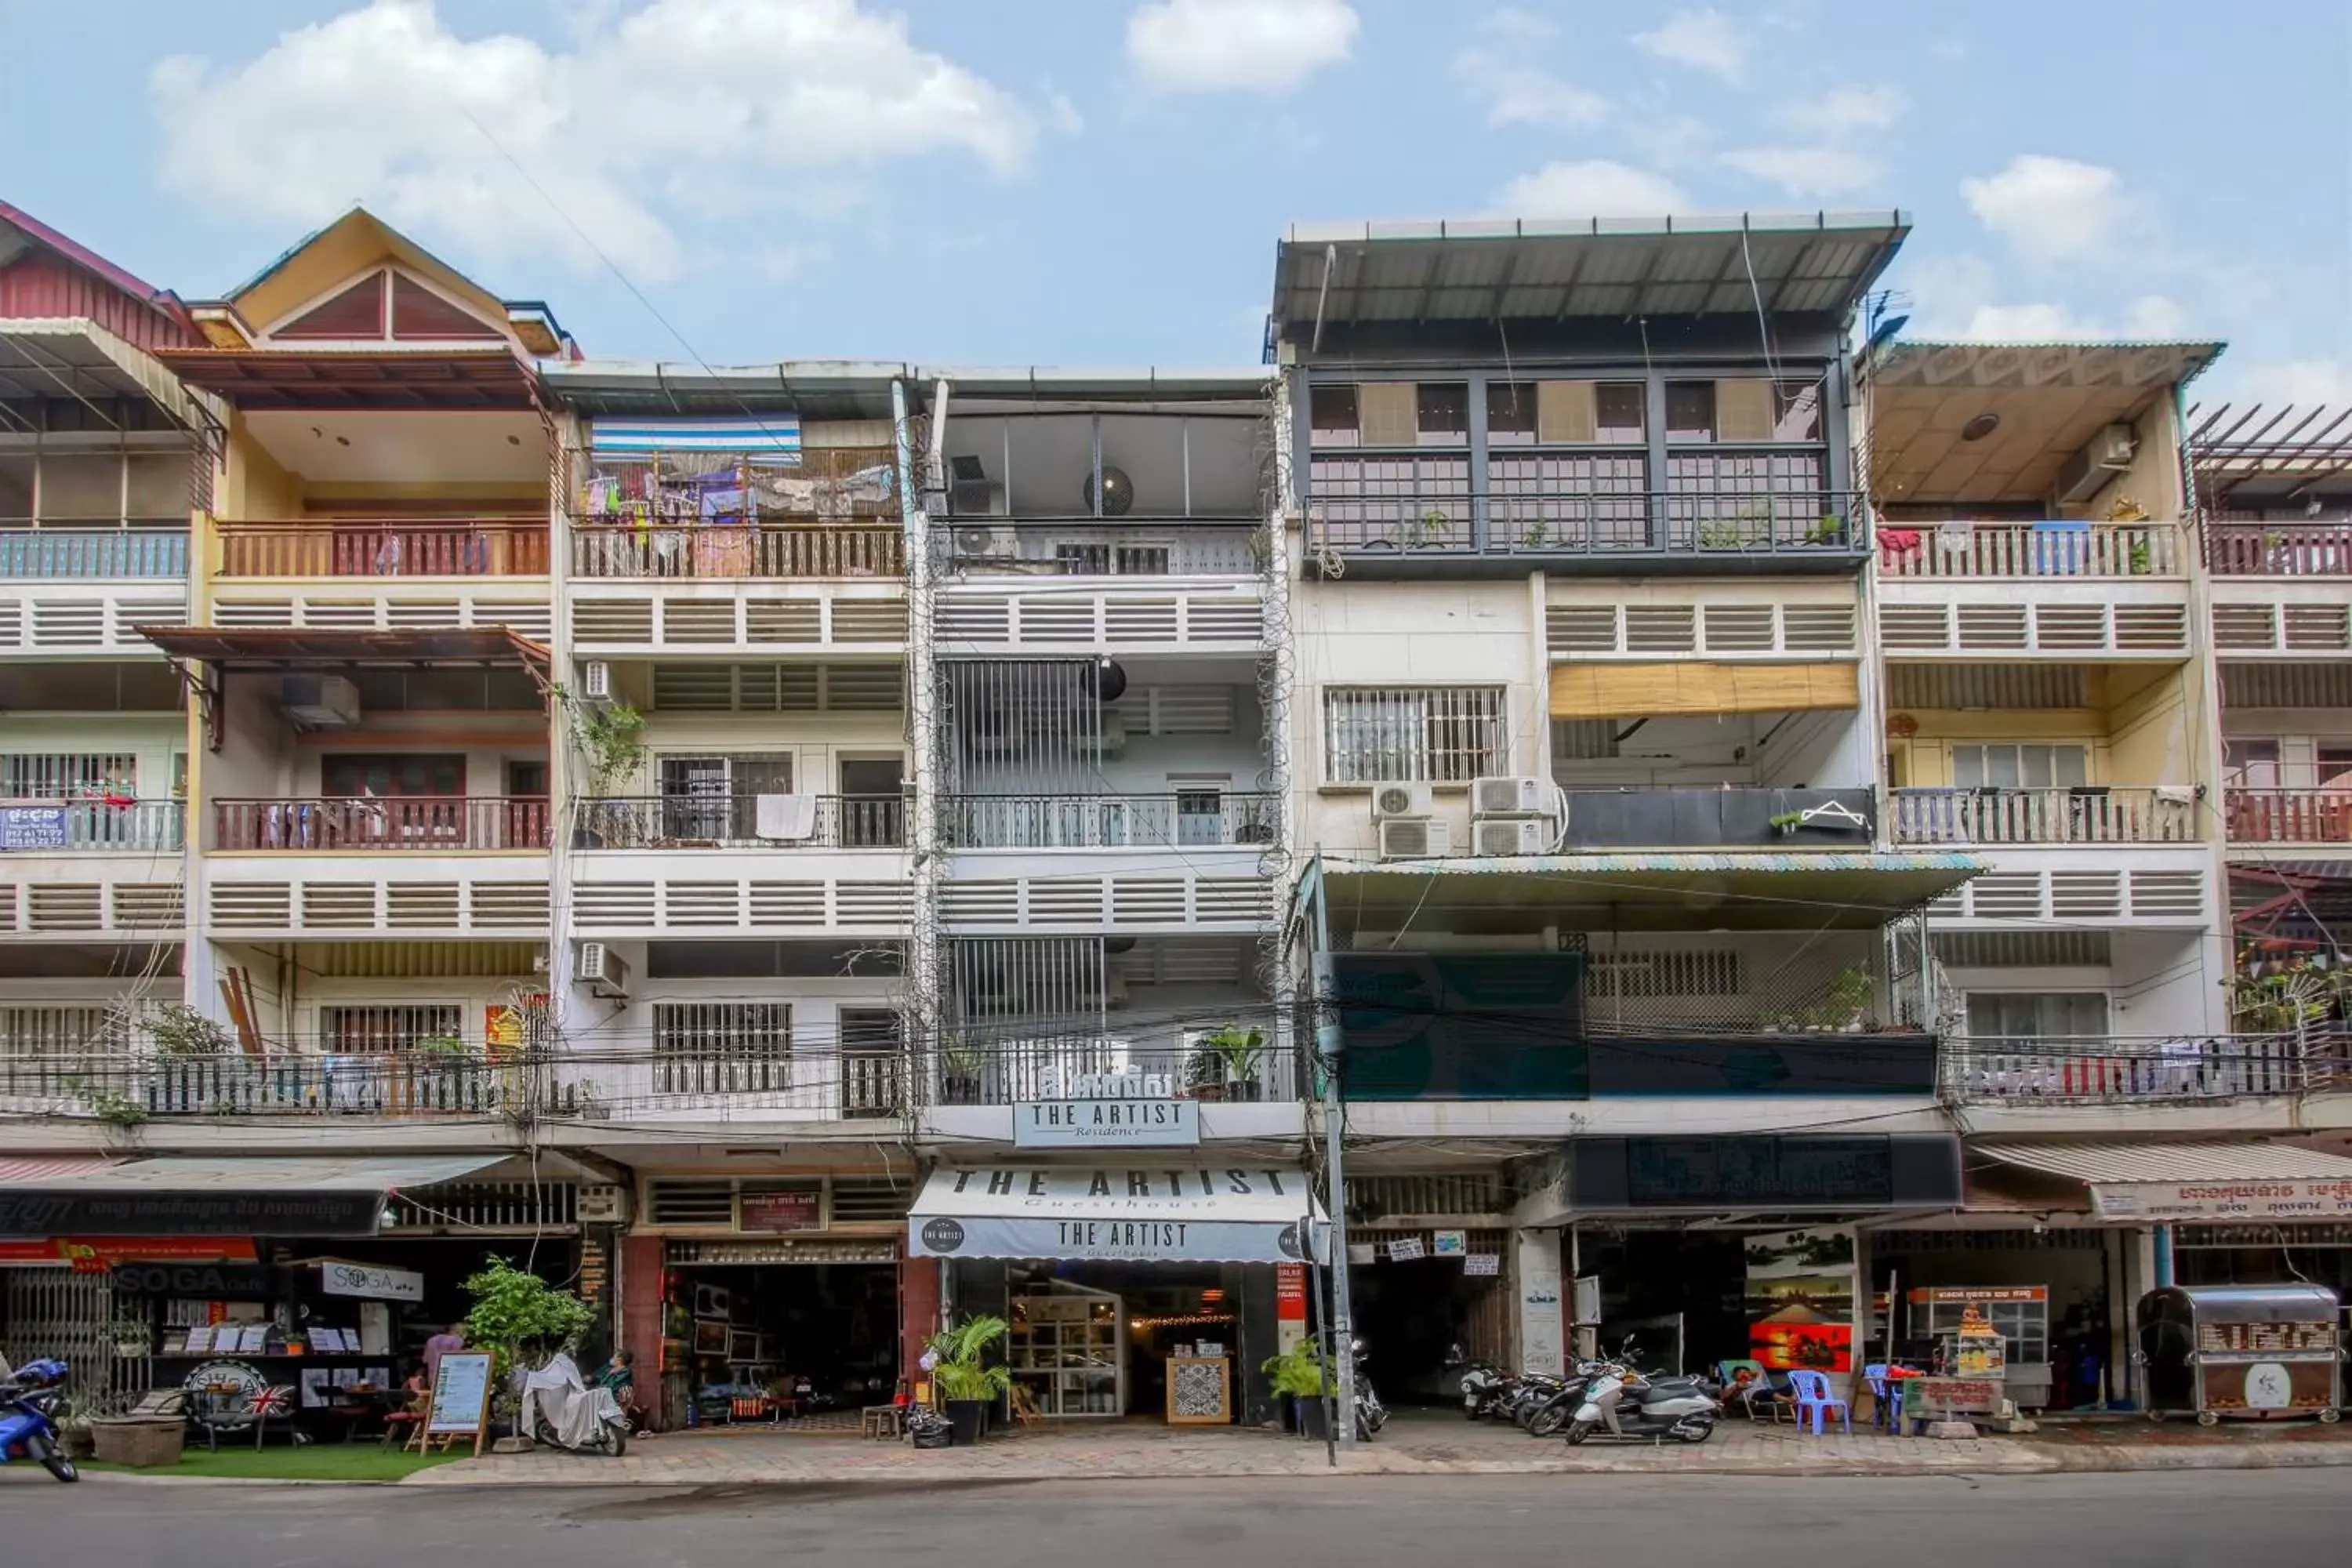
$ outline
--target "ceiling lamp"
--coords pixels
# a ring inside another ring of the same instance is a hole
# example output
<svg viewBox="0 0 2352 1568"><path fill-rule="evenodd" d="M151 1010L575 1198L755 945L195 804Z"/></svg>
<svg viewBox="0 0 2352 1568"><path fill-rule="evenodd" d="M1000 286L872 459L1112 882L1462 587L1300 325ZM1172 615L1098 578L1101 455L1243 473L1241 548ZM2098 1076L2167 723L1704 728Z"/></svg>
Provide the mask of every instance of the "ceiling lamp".
<svg viewBox="0 0 2352 1568"><path fill-rule="evenodd" d="M1990 411L1978 414L1966 422L1960 430L1960 438L1967 442L1979 441L1993 433L2000 424L2000 415Z"/></svg>

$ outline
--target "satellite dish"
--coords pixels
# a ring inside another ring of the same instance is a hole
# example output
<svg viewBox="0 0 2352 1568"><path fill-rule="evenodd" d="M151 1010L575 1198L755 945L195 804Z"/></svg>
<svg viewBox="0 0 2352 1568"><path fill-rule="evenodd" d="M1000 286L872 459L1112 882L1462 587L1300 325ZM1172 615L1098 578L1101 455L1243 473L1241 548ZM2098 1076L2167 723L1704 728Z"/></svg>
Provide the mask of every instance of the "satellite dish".
<svg viewBox="0 0 2352 1568"><path fill-rule="evenodd" d="M1116 701L1127 689L1128 677L1122 666L1111 659L1105 658L1097 659L1083 668L1079 677L1081 688L1088 695L1101 702Z"/></svg>

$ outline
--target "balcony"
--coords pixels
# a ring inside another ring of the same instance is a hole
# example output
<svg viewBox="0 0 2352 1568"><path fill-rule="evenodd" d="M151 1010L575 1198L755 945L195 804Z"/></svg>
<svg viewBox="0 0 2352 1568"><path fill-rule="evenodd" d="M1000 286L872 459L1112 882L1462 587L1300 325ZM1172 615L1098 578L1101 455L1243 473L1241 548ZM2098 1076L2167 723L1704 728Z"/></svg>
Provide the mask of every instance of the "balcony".
<svg viewBox="0 0 2352 1568"><path fill-rule="evenodd" d="M1877 806L1872 789L1806 790L1749 787L1695 788L1568 789L1567 852L1602 847L1688 848L1866 848L1871 844Z"/></svg>
<svg viewBox="0 0 2352 1568"><path fill-rule="evenodd" d="M83 800L0 805L0 852L76 853L89 851L137 854L178 854L184 844L184 803L176 799L132 801Z"/></svg>
<svg viewBox="0 0 2352 1568"><path fill-rule="evenodd" d="M812 1121L895 1119L906 1113L906 1058L899 1050L764 1051L745 1049L604 1057L591 1053L576 1055L562 1076L581 1103L580 1114L595 1121L733 1121L758 1119Z"/></svg>
<svg viewBox="0 0 2352 1568"><path fill-rule="evenodd" d="M327 798L221 799L214 802L214 852L399 852L427 853L538 851L550 847L551 805L545 797L448 796L390 796L367 799Z"/></svg>
<svg viewBox="0 0 2352 1568"><path fill-rule="evenodd" d="M187 532L184 526L151 529L0 528L0 579L184 579L188 574Z"/></svg>
<svg viewBox="0 0 2352 1568"><path fill-rule="evenodd" d="M2234 788L2225 791L2224 808L2229 842L2236 844L2352 845L2352 789L2282 790Z"/></svg>
<svg viewBox="0 0 2352 1568"><path fill-rule="evenodd" d="M2067 580L2184 577L2188 560L2179 529L2173 523L2043 521L2026 523L1962 522L1915 525L1883 522L1879 532L1883 577L1898 580L2058 578Z"/></svg>
<svg viewBox="0 0 2352 1568"><path fill-rule="evenodd" d="M1927 1098L1935 1092L1937 1047L1931 1034L1902 1030L1863 1033L1763 1030L1708 1032L1659 1030L1615 1036L1597 1026L1570 1035L1502 1023L1452 1038L1432 1034L1403 1048L1350 1046L1344 1061L1343 1094L1349 1101L1588 1100L1618 1096Z"/></svg>
<svg viewBox="0 0 2352 1568"><path fill-rule="evenodd" d="M2194 795L2190 790L2135 787L2077 786L2053 788L1902 788L1892 791L1895 842L1900 845L2074 845L2191 843L2197 839Z"/></svg>
<svg viewBox="0 0 2352 1568"><path fill-rule="evenodd" d="M898 523L782 524L763 521L751 526L720 523L642 528L627 523L575 523L572 529L572 575L581 579L679 581L755 578L796 580L899 578L904 571L903 535Z"/></svg>
<svg viewBox="0 0 2352 1568"><path fill-rule="evenodd" d="M2225 577L2352 577L2352 522L2339 521L2309 523L2210 521L2205 526L2207 566L2212 575Z"/></svg>
<svg viewBox="0 0 2352 1568"><path fill-rule="evenodd" d="M1265 533L1261 526L1207 524L1183 518L1139 519L1129 516L1112 521L1073 521L1027 523L958 521L945 530L940 565L943 572L977 576L1049 576L1124 577L1255 576L1263 572L1266 558Z"/></svg>
<svg viewBox="0 0 2352 1568"><path fill-rule="evenodd" d="M1863 563L1868 548L1856 494L1810 489L1770 490L1624 489L1563 490L1508 488L1503 481L1484 496L1458 489L1391 488L1367 478L1334 494L1319 471L1309 510L1309 562L1325 551L1339 555L1351 573L1368 569L1380 575L1517 574L1535 570L1621 574L1667 571L1712 574L1851 572Z"/></svg>
<svg viewBox="0 0 2352 1568"><path fill-rule="evenodd" d="M218 544L217 575L226 578L544 578L549 573L548 527L541 518L215 521L212 529Z"/></svg>
<svg viewBox="0 0 2352 1568"><path fill-rule="evenodd" d="M1139 1099L1187 1099L1223 1104L1287 1103L1300 1100L1305 1076L1298 1053L1283 1046L1264 1003L1246 1005L1252 1021L1235 1031L1234 1047L1226 1054L1181 1042L1173 1029L1157 1030L1157 1043L1114 1036L1048 1036L1034 1038L1009 1037L1003 1029L961 1040L952 1037L922 1058L922 1079L931 1105L950 1108L1000 1107L1095 1093L1090 1084L1108 1079L1132 1083Z"/></svg>
<svg viewBox="0 0 2352 1568"><path fill-rule="evenodd" d="M1992 1106L2168 1105L2292 1095L2352 1082L2344 1058L2326 1047L2285 1035L2158 1037L2098 1037L2035 1038L1949 1037L1943 1044L1940 1075L1946 1095L1964 1104Z"/></svg>
<svg viewBox="0 0 2352 1568"><path fill-rule="evenodd" d="M902 795L820 796L715 795L595 798L583 804L573 847L593 849L897 849L905 844L906 801Z"/></svg>
<svg viewBox="0 0 2352 1568"><path fill-rule="evenodd" d="M945 847L961 849L1041 849L1130 847L1222 847L1272 845L1277 839L1282 801L1276 795L1204 792L1194 794L1084 796L1003 795L949 796L941 801L941 840Z"/></svg>
<svg viewBox="0 0 2352 1568"><path fill-rule="evenodd" d="M256 1055L157 1058L117 1050L0 1058L0 1103L56 1108L125 1121L173 1117L397 1118L489 1117L529 1107L551 1114L579 1114L578 1089L555 1080L547 1067L491 1060L478 1053L404 1052L357 1055L278 1051Z"/></svg>

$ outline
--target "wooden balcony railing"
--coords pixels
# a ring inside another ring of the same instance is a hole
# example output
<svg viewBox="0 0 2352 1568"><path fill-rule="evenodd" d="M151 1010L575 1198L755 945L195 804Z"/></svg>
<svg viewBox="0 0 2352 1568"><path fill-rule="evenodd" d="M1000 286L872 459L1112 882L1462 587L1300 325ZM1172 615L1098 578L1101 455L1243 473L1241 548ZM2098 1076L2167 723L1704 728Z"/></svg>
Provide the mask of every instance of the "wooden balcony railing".
<svg viewBox="0 0 2352 1568"><path fill-rule="evenodd" d="M2205 526L2207 568L2215 575L2266 577L2285 576L2352 577L2352 522L2340 521L2297 523L2273 521L2209 521Z"/></svg>
<svg viewBox="0 0 2352 1568"><path fill-rule="evenodd" d="M2187 560L2178 526L2166 522L2053 522L2021 523L1969 522L1881 525L1883 575L1899 579L2121 579L2182 576Z"/></svg>
<svg viewBox="0 0 2352 1568"><path fill-rule="evenodd" d="M184 521L177 526L149 528L0 527L0 579L184 579L187 574L187 531Z"/></svg>
<svg viewBox="0 0 2352 1568"><path fill-rule="evenodd" d="M543 850L549 845L551 805L544 797L404 796L368 798L221 799L214 803L214 849L223 851L395 851L425 852Z"/></svg>
<svg viewBox="0 0 2352 1568"><path fill-rule="evenodd" d="M544 519L415 519L342 520L321 519L299 521L215 521L213 529L218 542L218 574L225 577L286 578L320 577L545 577L549 573L548 526Z"/></svg>
<svg viewBox="0 0 2352 1568"><path fill-rule="evenodd" d="M2328 844L2352 842L2352 789L2315 789L2303 790L2232 788L2225 792L2224 807L2229 840L2233 843Z"/></svg>
<svg viewBox="0 0 2352 1568"><path fill-rule="evenodd" d="M805 525L709 523L682 526L574 523L572 529L572 574L583 579L666 579L767 578L771 579L896 578L904 573L903 536L898 524L842 523Z"/></svg>
<svg viewBox="0 0 2352 1568"><path fill-rule="evenodd" d="M2130 787L2081 786L2051 788L1905 788L1893 790L1895 842L1906 845L1988 844L2049 845L2171 843L2197 838L2194 797L2190 791Z"/></svg>

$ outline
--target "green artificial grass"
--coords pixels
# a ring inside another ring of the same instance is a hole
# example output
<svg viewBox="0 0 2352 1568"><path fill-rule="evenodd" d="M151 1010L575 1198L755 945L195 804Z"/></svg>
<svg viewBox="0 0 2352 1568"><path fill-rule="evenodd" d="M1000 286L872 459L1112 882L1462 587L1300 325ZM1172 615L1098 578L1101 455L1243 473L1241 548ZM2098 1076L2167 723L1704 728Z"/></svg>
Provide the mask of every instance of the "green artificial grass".
<svg viewBox="0 0 2352 1568"><path fill-rule="evenodd" d="M470 1440L465 1448L423 1455L401 1451L384 1453L375 1442L312 1444L298 1447L274 1444L257 1451L247 1446L224 1447L215 1453L195 1445L186 1449L180 1466L139 1469L91 1460L82 1462L85 1469L185 1478L371 1482L394 1482L423 1469L471 1456Z"/></svg>

